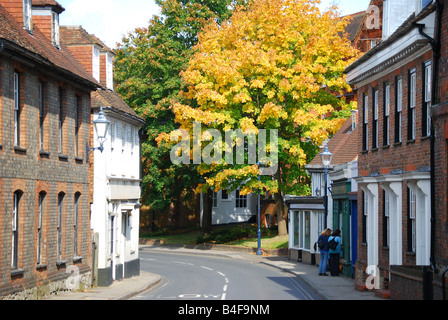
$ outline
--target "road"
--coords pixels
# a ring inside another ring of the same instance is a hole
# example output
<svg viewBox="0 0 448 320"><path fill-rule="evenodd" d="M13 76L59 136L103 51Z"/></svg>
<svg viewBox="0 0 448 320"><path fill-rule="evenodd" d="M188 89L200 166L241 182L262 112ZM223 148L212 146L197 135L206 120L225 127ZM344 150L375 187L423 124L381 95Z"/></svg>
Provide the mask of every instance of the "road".
<svg viewBox="0 0 448 320"><path fill-rule="evenodd" d="M264 264L233 258L212 256L157 252L150 252L140 251L141 270L161 275L162 279L161 284L133 299L138 300L262 300L318 300L322 298L318 295L303 282L295 276Z"/></svg>

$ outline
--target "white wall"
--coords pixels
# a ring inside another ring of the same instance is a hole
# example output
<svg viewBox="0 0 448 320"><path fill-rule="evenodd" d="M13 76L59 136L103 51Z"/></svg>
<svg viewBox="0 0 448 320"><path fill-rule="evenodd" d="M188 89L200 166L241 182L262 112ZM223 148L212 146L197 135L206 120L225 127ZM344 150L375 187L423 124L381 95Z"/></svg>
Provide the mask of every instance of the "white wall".
<svg viewBox="0 0 448 320"><path fill-rule="evenodd" d="M109 267L112 261L115 265L138 259L139 224L140 180L140 149L137 125L130 122L125 118L110 111L106 111L105 116L111 123L107 139L104 144L104 151L94 150L94 201L92 205L92 229L99 234L98 268L103 269ZM112 214L114 218L114 254L110 255L111 221ZM95 148L100 146L95 131L94 144ZM98 116L98 111L94 115L94 121Z"/></svg>

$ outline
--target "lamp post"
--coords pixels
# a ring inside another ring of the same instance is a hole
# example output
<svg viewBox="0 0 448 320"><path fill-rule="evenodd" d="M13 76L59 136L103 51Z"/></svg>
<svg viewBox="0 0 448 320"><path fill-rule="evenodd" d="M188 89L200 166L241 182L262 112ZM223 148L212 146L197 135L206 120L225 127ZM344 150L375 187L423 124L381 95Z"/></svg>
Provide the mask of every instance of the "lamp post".
<svg viewBox="0 0 448 320"><path fill-rule="evenodd" d="M98 150L102 152L104 151L104 142L105 142L109 126L110 126L110 122L105 116L103 110L101 106L99 114L97 119L93 121L94 126L97 137L98 142L99 140L100 146L96 148L90 148L87 142L86 146L87 162L89 159L89 154L94 151Z"/></svg>
<svg viewBox="0 0 448 320"><path fill-rule="evenodd" d="M325 172L325 179L324 200L324 206L325 210L324 215L324 227L327 228L328 208L328 169L331 163L333 155L328 149L328 146L326 145L323 153L320 154Z"/></svg>
<svg viewBox="0 0 448 320"><path fill-rule="evenodd" d="M261 243L261 194L260 196L261 190L259 190L258 197L258 226L257 235L258 243L258 247L256 255L260 256L261 254L262 256ZM261 173L262 172L259 172L258 176L258 180L260 183L261 179ZM260 165L259 161L257 164L260 170L261 171L260 166Z"/></svg>

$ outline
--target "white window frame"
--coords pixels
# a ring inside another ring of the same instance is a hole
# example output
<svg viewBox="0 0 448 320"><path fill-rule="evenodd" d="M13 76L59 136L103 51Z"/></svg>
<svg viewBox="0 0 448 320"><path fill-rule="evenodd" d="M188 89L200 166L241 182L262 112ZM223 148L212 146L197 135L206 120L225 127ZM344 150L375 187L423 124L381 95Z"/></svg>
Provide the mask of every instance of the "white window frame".
<svg viewBox="0 0 448 320"><path fill-rule="evenodd" d="M432 70L431 61L429 61L425 63L425 77L424 82L425 80L424 89L424 102L426 106L426 136L430 136L431 134L431 107L432 95L431 91L432 81Z"/></svg>
<svg viewBox="0 0 448 320"><path fill-rule="evenodd" d="M44 150L45 149L44 144L45 140L44 129L44 86L42 82L40 80L38 87L38 91L39 111L39 142L40 150Z"/></svg>
<svg viewBox="0 0 448 320"><path fill-rule="evenodd" d="M294 229L293 238L293 247L299 249L307 251L311 250L311 210L294 210L293 213L293 223L292 225ZM308 220L306 219L308 215Z"/></svg>
<svg viewBox="0 0 448 320"><path fill-rule="evenodd" d="M218 206L218 192L212 192L212 208L217 208Z"/></svg>
<svg viewBox="0 0 448 320"><path fill-rule="evenodd" d="M387 232L386 236L387 241L386 245L389 249L390 245L390 208L391 210L390 203L390 198L389 193L390 192L386 191L384 193L384 204L385 202L384 209L385 210L384 214L386 221L386 232Z"/></svg>
<svg viewBox="0 0 448 320"><path fill-rule="evenodd" d="M248 195L241 195L240 191L238 188L235 193L235 207L238 208L244 208L242 209L248 208Z"/></svg>
<svg viewBox="0 0 448 320"><path fill-rule="evenodd" d="M113 58L111 54L107 52L106 57L106 85L108 89L112 90L114 89L113 72Z"/></svg>
<svg viewBox="0 0 448 320"><path fill-rule="evenodd" d="M363 119L365 130L365 136L362 138L366 140L364 141L363 140L363 144L365 142L365 150L369 150L369 139L368 116L369 112L368 111L369 106L368 105L368 97L367 93L364 97L364 102L363 109L364 115Z"/></svg>
<svg viewBox="0 0 448 320"><path fill-rule="evenodd" d="M52 12L52 28L51 32L52 40L53 45L57 47L58 49L60 46L60 31L59 14L55 12Z"/></svg>
<svg viewBox="0 0 448 320"><path fill-rule="evenodd" d="M402 116L403 96L403 89L402 82L403 84L402 78L398 78L400 79L397 79L397 107L398 127L398 141L396 142L401 143L402 141Z"/></svg>
<svg viewBox="0 0 448 320"><path fill-rule="evenodd" d="M79 207L80 203L81 195L80 193L76 193L74 197L74 212L73 231L74 235L73 236L73 253L75 257L78 256L78 248L79 228Z"/></svg>
<svg viewBox="0 0 448 320"><path fill-rule="evenodd" d="M43 230L43 222L44 206L44 202L46 195L43 191L39 194L38 203L38 214L37 235L37 265L41 264L42 260L42 249L43 239L42 234Z"/></svg>
<svg viewBox="0 0 448 320"><path fill-rule="evenodd" d="M57 252L56 250L57 256L57 260L61 260L62 258L62 228L63 220L62 222L63 216L63 208L65 200L65 194L61 193L57 195L59 196L58 197L57 226Z"/></svg>
<svg viewBox="0 0 448 320"><path fill-rule="evenodd" d="M373 148L378 148L379 140L379 118L378 114L379 114L378 110L379 106L379 91L380 90L376 89L374 91L374 98L373 115L374 125L376 130L376 134L372 136L373 142Z"/></svg>
<svg viewBox="0 0 448 320"><path fill-rule="evenodd" d="M385 87L385 122L384 124L386 137L385 135L385 144L386 146L390 145L390 84L387 84Z"/></svg>
<svg viewBox="0 0 448 320"><path fill-rule="evenodd" d="M92 74L95 80L100 81L100 49L95 45L93 46L92 47Z"/></svg>
<svg viewBox="0 0 448 320"><path fill-rule="evenodd" d="M13 79L14 85L13 83L14 89L14 146L20 146L20 80L19 73L15 72L14 71Z"/></svg>
<svg viewBox="0 0 448 320"><path fill-rule="evenodd" d="M410 74L409 75L410 79L409 84L410 88L409 89L409 106L411 114L411 135L407 138L412 138L409 140L415 140L416 136L416 100L417 96L416 87L416 70L415 68L410 70Z"/></svg>
<svg viewBox="0 0 448 320"><path fill-rule="evenodd" d="M18 235L19 223L19 206L20 196L19 192L16 191L13 196L13 208L11 226L12 233L11 244L11 269L17 269L18 267L18 246L19 238L18 240L19 234Z"/></svg>
<svg viewBox="0 0 448 320"><path fill-rule="evenodd" d="M227 190L221 190L220 195L221 193L221 201L232 201L231 192L230 192ZM226 197L223 196L225 193Z"/></svg>
<svg viewBox="0 0 448 320"><path fill-rule="evenodd" d="M32 31L32 1L30 0L23 0L23 18L24 28L29 31Z"/></svg>
<svg viewBox="0 0 448 320"><path fill-rule="evenodd" d="M409 188L409 197L408 201L409 209L409 218L411 222L411 238L412 236L411 244L412 244L410 252L415 253L416 251L416 214L417 210L416 203L416 198L417 196L413 189L414 188Z"/></svg>

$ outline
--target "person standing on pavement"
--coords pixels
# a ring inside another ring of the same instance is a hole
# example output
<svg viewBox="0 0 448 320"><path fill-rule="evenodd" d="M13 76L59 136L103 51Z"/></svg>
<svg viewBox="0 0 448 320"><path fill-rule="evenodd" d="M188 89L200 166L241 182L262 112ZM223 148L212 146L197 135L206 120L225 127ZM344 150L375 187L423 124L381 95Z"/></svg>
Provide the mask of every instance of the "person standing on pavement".
<svg viewBox="0 0 448 320"><path fill-rule="evenodd" d="M328 238L329 254L329 260L330 272L331 276L339 276L340 254L341 256L341 231L338 229L333 232L333 234ZM332 241L333 239L336 244L336 246L332 248Z"/></svg>
<svg viewBox="0 0 448 320"><path fill-rule="evenodd" d="M318 242L318 246L320 250L320 257L319 272L319 276L327 276L327 266L329 255L328 239L331 234L331 229L328 228L323 231L319 237Z"/></svg>

